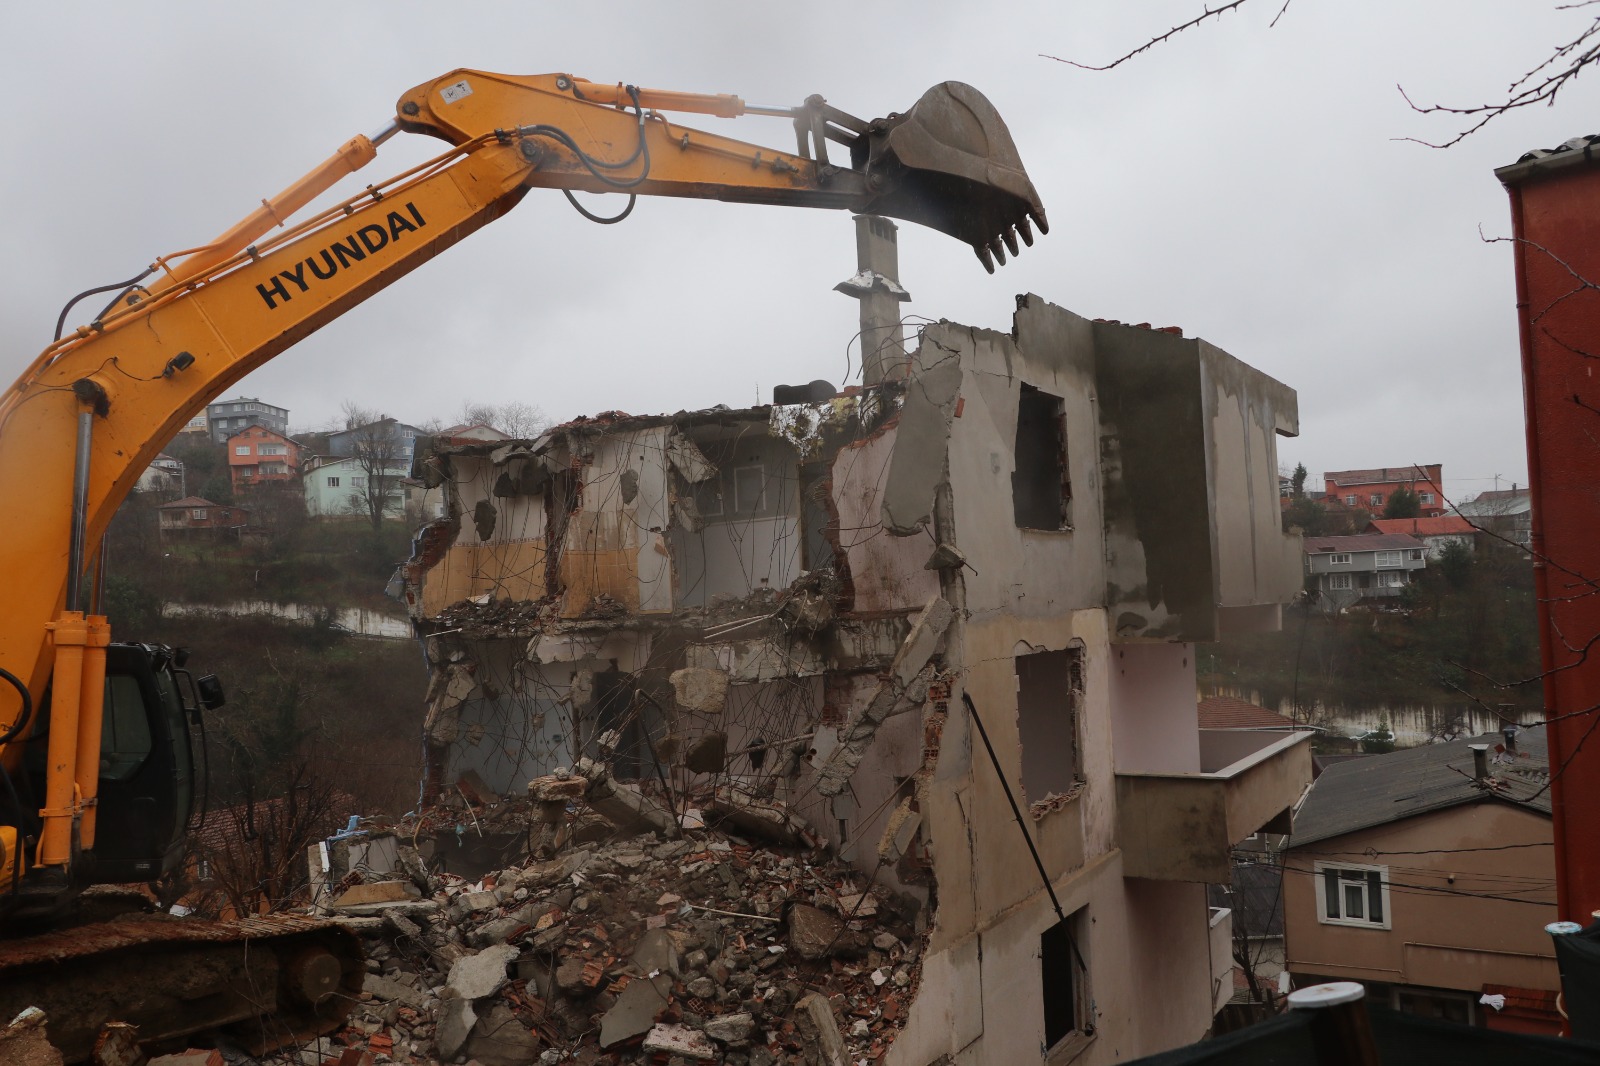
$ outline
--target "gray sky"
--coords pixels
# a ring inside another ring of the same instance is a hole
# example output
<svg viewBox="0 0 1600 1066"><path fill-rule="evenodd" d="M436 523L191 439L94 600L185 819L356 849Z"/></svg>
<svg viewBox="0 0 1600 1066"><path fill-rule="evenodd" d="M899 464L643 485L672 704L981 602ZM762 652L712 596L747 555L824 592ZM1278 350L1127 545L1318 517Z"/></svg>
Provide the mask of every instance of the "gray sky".
<svg viewBox="0 0 1600 1066"><path fill-rule="evenodd" d="M1106 74L1039 59L1040 51L1101 63L1200 10L1200 0L759 4L303 3L258 4L22 5L8 12L0 53L13 88L0 167L11 258L0 312L1 372L11 378L47 343L62 302L81 289L133 275L156 255L205 242L356 134L380 128L401 92L458 66L521 74L565 71L597 81L738 94L751 103L794 104L813 92L864 118L906 108L932 83L951 78L977 85L1004 115L1052 220L1052 233L990 278L965 246L932 231L901 227L902 273L914 314L1007 330L1015 293L1029 290L1083 315L1182 327L1290 384L1299 391L1303 436L1279 443L1283 459L1322 470L1442 461L1452 495L1525 480L1512 269L1508 248L1479 240L1509 233L1508 204L1491 168L1593 129L1598 71L1568 90L1556 107L1512 115L1446 152L1395 139L1450 137L1456 124L1410 113L1394 85L1427 102L1481 103L1589 23L1585 11L1556 12L1553 0L1296 0L1275 29L1267 25L1280 3L1263 0ZM558 420L611 408L642 413L767 400L773 383L843 378L857 305L830 289L855 269L849 215L646 198L624 224L603 228L581 220L558 194L534 190L517 209L250 376L242 391L290 408L295 427L330 422L346 397L412 422L455 415L464 401L527 400ZM345 194L434 154L437 141L395 138ZM689 124L792 150L783 120L701 118Z"/></svg>

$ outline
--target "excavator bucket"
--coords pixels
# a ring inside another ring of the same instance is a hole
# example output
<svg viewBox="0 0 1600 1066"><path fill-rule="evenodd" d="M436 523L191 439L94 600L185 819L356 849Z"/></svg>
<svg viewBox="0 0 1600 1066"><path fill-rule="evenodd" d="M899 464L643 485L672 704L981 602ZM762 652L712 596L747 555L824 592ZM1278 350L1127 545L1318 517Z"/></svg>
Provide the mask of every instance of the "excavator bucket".
<svg viewBox="0 0 1600 1066"><path fill-rule="evenodd" d="M1006 124L986 98L970 85L949 80L928 90L908 112L869 123L869 132L852 149L867 156L852 162L867 171L869 188L875 191L866 210L932 227L971 245L990 273L1020 246L1034 243L1030 219L1043 235L1049 228L1040 199L1027 175Z"/></svg>

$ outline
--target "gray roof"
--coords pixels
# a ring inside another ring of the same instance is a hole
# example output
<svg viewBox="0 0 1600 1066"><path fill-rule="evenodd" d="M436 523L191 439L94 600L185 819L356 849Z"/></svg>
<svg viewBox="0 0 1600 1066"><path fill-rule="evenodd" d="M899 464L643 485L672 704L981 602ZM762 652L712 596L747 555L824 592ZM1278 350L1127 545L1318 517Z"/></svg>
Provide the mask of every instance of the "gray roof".
<svg viewBox="0 0 1600 1066"><path fill-rule="evenodd" d="M1499 733L1441 744L1428 745L1331 765L1318 777L1294 819L1290 848L1458 805L1489 801L1510 802L1548 815L1550 811L1549 766L1544 727L1523 728L1517 736L1517 756L1495 751L1504 741ZM1475 782L1471 744L1489 745L1491 787L1486 788Z"/></svg>
<svg viewBox="0 0 1600 1066"><path fill-rule="evenodd" d="M1514 185L1534 175L1573 166L1586 166L1594 164L1600 147L1600 135L1586 135L1572 138L1561 144L1549 149L1537 149L1527 152L1512 164L1496 168L1495 174L1503 183Z"/></svg>
<svg viewBox="0 0 1600 1066"><path fill-rule="evenodd" d="M1386 533L1343 536L1306 537L1303 542L1306 554L1348 553L1353 552L1415 548L1425 548L1424 543L1409 534Z"/></svg>

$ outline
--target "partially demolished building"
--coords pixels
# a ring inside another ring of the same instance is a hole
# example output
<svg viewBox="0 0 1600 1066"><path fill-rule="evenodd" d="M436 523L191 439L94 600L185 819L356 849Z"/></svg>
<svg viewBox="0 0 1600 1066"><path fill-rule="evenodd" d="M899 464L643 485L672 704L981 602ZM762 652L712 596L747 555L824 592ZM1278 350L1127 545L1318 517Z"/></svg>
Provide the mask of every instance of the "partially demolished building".
<svg viewBox="0 0 1600 1066"><path fill-rule="evenodd" d="M422 531L404 589L433 670L427 730L430 788L449 791L463 776L506 794L569 768L620 791L641 780L664 804L629 799L669 828L711 818L826 845L892 890L928 935L917 993L887 1063L1120 1061L1199 1039L1232 991L1229 920L1207 907L1205 884L1229 881L1230 846L1282 818L1310 780L1309 733L1198 729L1194 646L1231 632L1274 628L1300 585L1299 540L1280 531L1275 435L1297 432L1295 393L1209 344L1168 331L1085 319L1027 295L1008 334L945 323L924 328L912 354L840 396L820 385L784 390L772 406L633 418L614 412L565 424L532 441L440 441L418 460L418 474L446 491L448 516Z"/></svg>

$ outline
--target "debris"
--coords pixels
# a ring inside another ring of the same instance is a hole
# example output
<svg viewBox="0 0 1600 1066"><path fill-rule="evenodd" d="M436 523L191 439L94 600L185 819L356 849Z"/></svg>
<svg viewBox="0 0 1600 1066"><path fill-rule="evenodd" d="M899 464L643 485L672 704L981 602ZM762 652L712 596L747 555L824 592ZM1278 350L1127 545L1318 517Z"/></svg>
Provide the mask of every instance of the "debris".
<svg viewBox="0 0 1600 1066"><path fill-rule="evenodd" d="M840 919L817 908L802 904L794 904L788 915L788 945L804 959L822 959L832 954L845 934L845 925Z"/></svg>
<svg viewBox="0 0 1600 1066"><path fill-rule="evenodd" d="M812 1066L848 1066L850 1062L833 1008L827 999L814 991L804 996L795 1006L795 1024L804 1045L806 1062Z"/></svg>
<svg viewBox="0 0 1600 1066"><path fill-rule="evenodd" d="M599 1044L602 1049L608 1049L649 1032L654 1026L656 1016L668 1005L672 982L670 977L662 975L642 980L631 980L614 1006L602 1016Z"/></svg>
<svg viewBox="0 0 1600 1066"><path fill-rule="evenodd" d="M446 1060L453 1059L465 1044L478 1020L472 1001L458 997L441 998L438 1010L436 1040L440 1058Z"/></svg>
<svg viewBox="0 0 1600 1066"><path fill-rule="evenodd" d="M508 945L499 945L485 949L477 954L461 958L451 967L447 984L461 999L473 1001L487 997L499 991L509 979L507 966L520 955L519 948Z"/></svg>
<svg viewBox="0 0 1600 1066"><path fill-rule="evenodd" d="M331 905L337 910L352 906L399 901L411 901L416 897L409 891L407 883L398 880L352 885Z"/></svg>
<svg viewBox="0 0 1600 1066"><path fill-rule="evenodd" d="M849 1062L879 1060L903 1024L919 973L920 941L858 870L818 852L814 835L778 801L737 790L721 795L707 782L677 799L716 812L711 825L665 838L638 811L666 808L647 784L620 788L603 766L581 760L577 767L535 779L526 795L471 804L488 838L550 830L550 857L512 859L470 875L424 872L434 889L427 898L367 906L428 907L361 919L337 918L364 940L368 968L361 996L342 1030L272 1061L273 1066L404 1066L473 1060L480 1065L598 1066L603 1061L762 1064L838 1061L828 1057L842 1047ZM464 799L452 793L444 806L423 812L423 823L459 825L476 841ZM596 791L634 799L627 829L593 815ZM575 844L578 827L599 821L606 834L594 843ZM849 1003L849 1017L824 1032L815 1020ZM373 869L366 884L415 880ZM421 826L395 827L393 836L410 842ZM543 822L542 803L561 806L559 817ZM234 1055L229 1066L257 1066L256 1061ZM813 990L821 1005L800 1005ZM400 852L379 848L399 866Z"/></svg>
<svg viewBox="0 0 1600 1066"><path fill-rule="evenodd" d="M4 1028L0 1028L0 1060L11 1066L61 1066L64 1057L47 1039L45 1012L31 1006L24 1010Z"/></svg>
<svg viewBox="0 0 1600 1066"><path fill-rule="evenodd" d="M704 774L720 774L726 769L727 747L727 734L720 731L712 731L701 735L689 746L684 757L684 767L693 772Z"/></svg>
<svg viewBox="0 0 1600 1066"><path fill-rule="evenodd" d="M511 1008L504 1003L495 1003L477 1022L461 1050L470 1059L487 1066L523 1066L533 1060L540 1049L540 1040L520 1022Z"/></svg>
<svg viewBox="0 0 1600 1066"><path fill-rule="evenodd" d="M191 1049L183 1052L158 1056L148 1061L148 1066L225 1066L225 1061L220 1051L213 1049Z"/></svg>
<svg viewBox="0 0 1600 1066"><path fill-rule="evenodd" d="M879 726L893 714L921 703L926 699L928 677L925 671L953 617L953 608L943 597L935 597L919 612L896 654L887 675L881 680L871 699L840 732L838 744L819 772L816 787L820 795L833 797L842 791L862 759Z"/></svg>
<svg viewBox="0 0 1600 1066"><path fill-rule="evenodd" d="M604 766L585 759L579 762L576 771L590 782L586 800L591 808L623 831L635 833L654 830L673 837L679 832L676 817L643 794L637 785L614 781Z"/></svg>
<svg viewBox="0 0 1600 1066"><path fill-rule="evenodd" d="M721 816L725 822L741 832L767 840L790 846L800 843L810 833L804 822L789 812L782 802L762 799L746 788L735 786L727 786L717 789L706 809Z"/></svg>
<svg viewBox="0 0 1600 1066"><path fill-rule="evenodd" d="M645 1051L699 1059L715 1059L718 1054L712 1043L701 1031L682 1025L658 1024L652 1028L644 1040L643 1047Z"/></svg>
<svg viewBox="0 0 1600 1066"><path fill-rule="evenodd" d="M686 667L672 672L669 678L677 704L683 709L708 714L719 714L724 710L729 680L728 674L723 671L699 667Z"/></svg>
<svg viewBox="0 0 1600 1066"><path fill-rule="evenodd" d="M91 1058L92 1066L144 1066L148 1059L139 1045L138 1027L124 1022L112 1021L104 1025L97 1036Z"/></svg>

